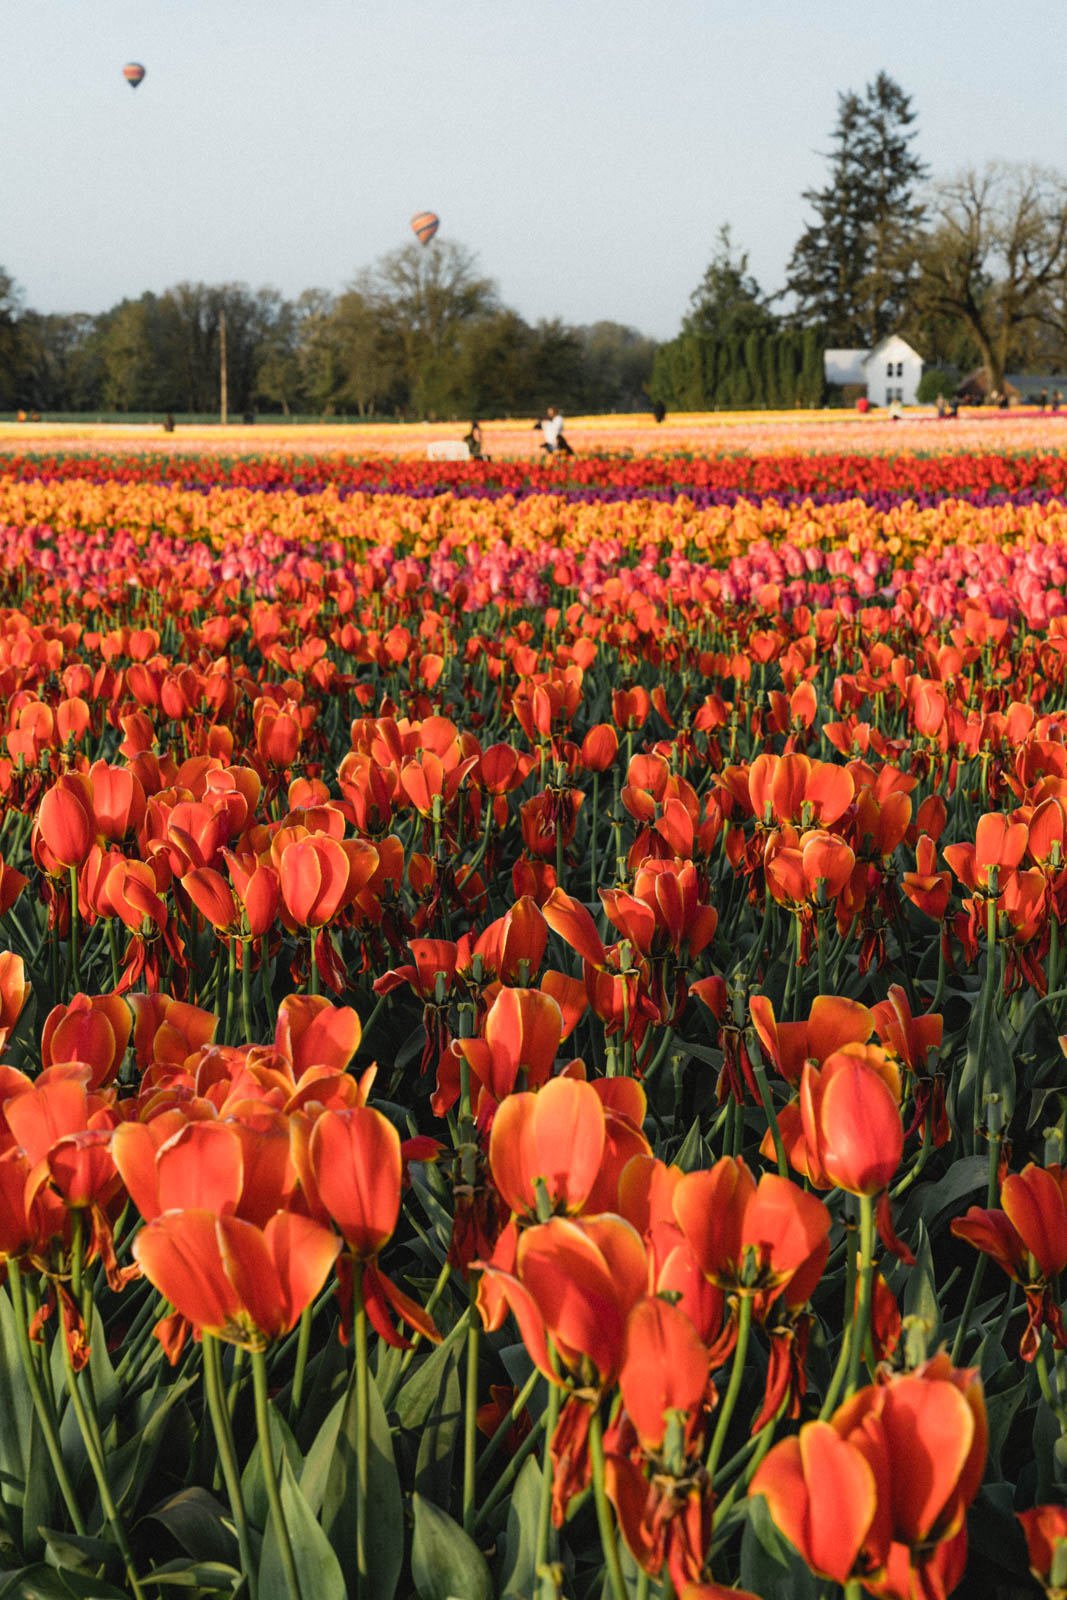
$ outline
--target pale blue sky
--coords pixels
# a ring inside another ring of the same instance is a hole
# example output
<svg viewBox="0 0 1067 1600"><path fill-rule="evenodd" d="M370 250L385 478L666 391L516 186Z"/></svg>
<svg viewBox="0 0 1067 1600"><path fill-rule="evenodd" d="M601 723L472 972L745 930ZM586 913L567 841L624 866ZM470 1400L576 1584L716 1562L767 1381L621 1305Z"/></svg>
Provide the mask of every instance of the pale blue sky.
<svg viewBox="0 0 1067 1600"><path fill-rule="evenodd" d="M720 224L728 220L765 289L778 287L805 214L800 191L821 183L839 89L861 88L884 68L912 95L919 114L919 151L940 174L996 157L1067 168L1067 11L1062 0L1034 0L1020 13L998 0L910 0L862 6L851 0L648 0L284 0L3 0L0 42L0 258L35 309L100 311L120 299L186 279L274 286L292 297L308 286L339 290L357 270L409 238L408 217L424 207L442 215L442 235L470 247L506 302L528 319L619 320L662 338L673 335L706 265ZM148 76L136 92L121 77L125 61L142 61Z"/></svg>

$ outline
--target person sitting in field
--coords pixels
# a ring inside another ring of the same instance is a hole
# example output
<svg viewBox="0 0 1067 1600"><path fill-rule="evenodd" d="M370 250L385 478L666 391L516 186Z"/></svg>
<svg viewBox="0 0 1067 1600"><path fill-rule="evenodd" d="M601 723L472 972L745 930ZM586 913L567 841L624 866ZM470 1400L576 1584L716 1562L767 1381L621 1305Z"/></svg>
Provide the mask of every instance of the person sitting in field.
<svg viewBox="0 0 1067 1600"><path fill-rule="evenodd" d="M473 419L463 442L467 445L470 457L475 460L488 459L483 457L483 437L481 425L479 419Z"/></svg>
<svg viewBox="0 0 1067 1600"><path fill-rule="evenodd" d="M541 449L550 455L558 452L563 455L572 456L574 452L563 434L564 419L562 413L553 406L548 406L544 419L535 424L535 428L540 428L543 434Z"/></svg>

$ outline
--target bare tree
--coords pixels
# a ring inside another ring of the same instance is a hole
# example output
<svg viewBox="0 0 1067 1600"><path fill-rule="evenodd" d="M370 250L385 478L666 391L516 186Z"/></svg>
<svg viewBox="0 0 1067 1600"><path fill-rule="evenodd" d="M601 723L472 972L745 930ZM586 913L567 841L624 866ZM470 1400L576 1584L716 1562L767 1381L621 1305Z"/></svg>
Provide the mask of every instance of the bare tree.
<svg viewBox="0 0 1067 1600"><path fill-rule="evenodd" d="M473 320L491 315L498 308L494 282L477 275L474 254L455 243L437 240L428 249L413 243L384 257L371 271L361 274L351 287L376 314L387 343L394 339L403 352L405 373L415 409L421 413L447 406L453 393L459 330Z"/></svg>
<svg viewBox="0 0 1067 1600"><path fill-rule="evenodd" d="M978 348L990 390L1003 390L1005 369L1012 356L1023 352L1037 329L1055 315L1055 295L1067 272L1067 181L1059 172L994 163L980 172L970 170L934 187L929 207L930 227L920 236L915 253L914 304L920 316L945 316L962 322Z"/></svg>

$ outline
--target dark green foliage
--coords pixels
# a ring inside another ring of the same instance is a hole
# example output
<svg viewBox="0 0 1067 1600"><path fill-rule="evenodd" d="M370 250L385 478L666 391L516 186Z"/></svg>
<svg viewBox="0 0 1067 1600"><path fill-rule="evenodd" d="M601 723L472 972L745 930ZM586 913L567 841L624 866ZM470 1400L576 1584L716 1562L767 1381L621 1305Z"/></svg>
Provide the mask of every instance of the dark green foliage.
<svg viewBox="0 0 1067 1600"><path fill-rule="evenodd" d="M914 186L925 177L927 169L911 148L916 117L909 96L883 71L861 96L851 91L840 96L827 184L802 196L816 214L797 241L789 264L786 288L795 298L796 321L824 323L830 346L869 347L898 326L906 304L910 270L908 245L922 218L922 207L914 201Z"/></svg>
<svg viewBox="0 0 1067 1600"><path fill-rule="evenodd" d="M751 331L746 336L718 339L687 332L657 349L649 392L673 411L700 411L720 409L819 406L824 400L823 352L825 341L821 328Z"/></svg>

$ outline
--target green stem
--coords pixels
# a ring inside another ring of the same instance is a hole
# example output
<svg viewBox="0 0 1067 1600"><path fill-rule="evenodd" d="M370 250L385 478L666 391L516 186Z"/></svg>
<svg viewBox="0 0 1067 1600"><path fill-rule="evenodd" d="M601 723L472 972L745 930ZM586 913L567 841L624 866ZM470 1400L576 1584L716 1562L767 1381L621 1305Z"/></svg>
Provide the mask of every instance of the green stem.
<svg viewBox="0 0 1067 1600"><path fill-rule="evenodd" d="M117 927L115 917L107 917L106 925L113 985L113 989L117 991L120 982L121 974Z"/></svg>
<svg viewBox="0 0 1067 1600"><path fill-rule="evenodd" d="M79 993L81 989L79 939L79 910L77 869L72 865L69 870L70 902L71 923L70 936L71 973L74 990Z"/></svg>
<svg viewBox="0 0 1067 1600"><path fill-rule="evenodd" d="M594 771L590 834L588 846L590 859L589 898L590 902L595 903L597 891L597 830L599 818L599 772Z"/></svg>
<svg viewBox="0 0 1067 1600"><path fill-rule="evenodd" d="M250 940L244 940L242 944L241 983L241 1014L243 1042L251 1042L253 1038L253 1014L251 980L252 945Z"/></svg>
<svg viewBox="0 0 1067 1600"><path fill-rule="evenodd" d="M309 1348L312 1316L312 1308L310 1304L301 1312L294 1374L291 1388L289 1414L290 1425L295 1426L300 1407Z"/></svg>
<svg viewBox="0 0 1067 1600"><path fill-rule="evenodd" d="M236 998L236 938L231 935L227 940L227 984L226 1007L226 1043L231 1044L235 1043L237 1007Z"/></svg>
<svg viewBox="0 0 1067 1600"><path fill-rule="evenodd" d="M707 1462L707 1472L714 1479L729 1425L740 1392L751 1325L753 1306L752 1295L742 1294L738 1308L738 1328L729 1384L719 1414Z"/></svg>
<svg viewBox="0 0 1067 1600"><path fill-rule="evenodd" d="M977 1144L981 1115L984 1104L985 1060L993 1007L993 996L996 971L996 896L992 893L987 903L986 938L986 966L977 1054L977 1067L974 1088L974 1098L972 1122L973 1143Z"/></svg>
<svg viewBox="0 0 1067 1600"><path fill-rule="evenodd" d="M818 1416L820 1421L827 1420L835 1408L849 1365L854 1321L856 1271L856 1257L853 1245L854 1227L850 1221L846 1226L845 1248L846 1252L846 1275L842 1340L834 1370Z"/></svg>
<svg viewBox="0 0 1067 1600"><path fill-rule="evenodd" d="M816 934L818 982L818 992L820 996L825 996L829 992L827 984L826 933L826 915L825 912L817 923Z"/></svg>
<svg viewBox="0 0 1067 1600"><path fill-rule="evenodd" d="M27 1316L20 1264L16 1258L8 1261L8 1281L10 1286L20 1360L49 1455L50 1461L74 1531L81 1536L85 1536L86 1528L63 1458L53 1410L47 1401L41 1386L36 1360L29 1338Z"/></svg>
<svg viewBox="0 0 1067 1600"><path fill-rule="evenodd" d="M319 992L319 978L315 955L315 947L316 935L315 930L309 928L309 972L308 993L313 996L317 996Z"/></svg>
<svg viewBox="0 0 1067 1600"><path fill-rule="evenodd" d="M368 1322L362 1287L363 1262L353 1261L353 1336L355 1367L354 1371L356 1394L356 1448L358 1483L356 1514L356 1600L369 1600L367 1548L368 1544L367 1505L369 1474L369 1389Z"/></svg>
<svg viewBox="0 0 1067 1600"><path fill-rule="evenodd" d="M605 1485L605 1462L601 1419L598 1406L594 1408L589 1427L589 1442L595 1507L602 1548L604 1553L613 1600L628 1600L627 1588L622 1570L615 1527Z"/></svg>
<svg viewBox="0 0 1067 1600"><path fill-rule="evenodd" d="M537 1446L545 1427L546 1418L543 1414L534 1424L531 1431L502 1472L493 1488L486 1497L477 1515L476 1525L479 1529L487 1522L496 1507L506 1494L524 1462Z"/></svg>
<svg viewBox="0 0 1067 1600"><path fill-rule="evenodd" d="M860 1368L869 1326L872 1295L875 1208L872 1195L860 1195L860 1278L859 1299L853 1324L846 1396L851 1396L859 1385Z"/></svg>
<svg viewBox="0 0 1067 1600"><path fill-rule="evenodd" d="M265 1351L258 1349L251 1352L252 1362L256 1426L268 1503L273 1520L288 1594L295 1600L303 1599L291 1544L282 1506L277 1471L271 1440L269 1418L268 1384Z"/></svg>
<svg viewBox="0 0 1067 1600"><path fill-rule="evenodd" d="M224 1480L236 1531L242 1568L247 1580L249 1600L257 1600L257 1570L252 1555L247 1514L242 1492L240 1473L230 1421L224 1397L219 1342L215 1336L205 1332L203 1336L203 1360L205 1391Z"/></svg>
<svg viewBox="0 0 1067 1600"><path fill-rule="evenodd" d="M979 1252L953 1344L950 1358L953 1366L958 1366L962 1357L963 1349L980 1291L988 1259L984 1252ZM997 1193L999 1157L1001 1141L1000 1136L990 1138L989 1164L987 1178L987 1209L993 1209Z"/></svg>
<svg viewBox="0 0 1067 1600"><path fill-rule="evenodd" d="M476 1313L476 1285L473 1272L468 1280L469 1294L469 1316L467 1334L467 1359L464 1428L463 1529L469 1535L473 1535L476 1516L475 1489L477 1441L477 1399L480 1319Z"/></svg>
<svg viewBox="0 0 1067 1600"><path fill-rule="evenodd" d="M745 1448L751 1450L751 1457L744 1472L734 1480L729 1490L716 1506L714 1516L714 1525L719 1526L743 1488L747 1486L771 1445L776 1425L781 1413L781 1407L776 1416L771 1418L754 1438L748 1441ZM716 1475L721 1480L725 1481L724 1471Z"/></svg>
<svg viewBox="0 0 1067 1600"><path fill-rule="evenodd" d="M746 1045L763 1108L773 1140L779 1176L788 1179L788 1163L762 1055L754 1030L749 1030Z"/></svg>
<svg viewBox="0 0 1067 1600"><path fill-rule="evenodd" d="M476 1471L480 1474L495 1456L511 1427L516 1421L529 1401L535 1386L541 1374L535 1367L521 1390L517 1394L511 1407L500 1423L476 1462Z"/></svg>
<svg viewBox="0 0 1067 1600"><path fill-rule="evenodd" d="M545 1432L545 1444L542 1465L542 1477L534 1567L535 1574L546 1564L547 1559L550 1519L552 1484L552 1467L550 1455L551 1444L557 1425L560 1407L560 1389L556 1383L549 1380L548 1397L544 1420Z"/></svg>
<svg viewBox="0 0 1067 1600"><path fill-rule="evenodd" d="M103 1460L98 1452L95 1434L85 1407L75 1372L65 1330L61 1325L57 1335L60 1345L68 1392L98 1491L103 1512L115 1543L121 1555L130 1589L136 1600L144 1600L144 1593L136 1571L123 1522L114 1503Z"/></svg>
<svg viewBox="0 0 1067 1600"><path fill-rule="evenodd" d="M746 988L751 981L759 964L759 960L769 932L774 902L768 887L765 891L765 903L763 920L758 937L753 946L744 970Z"/></svg>

